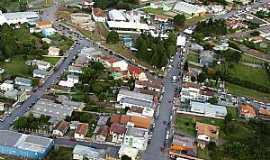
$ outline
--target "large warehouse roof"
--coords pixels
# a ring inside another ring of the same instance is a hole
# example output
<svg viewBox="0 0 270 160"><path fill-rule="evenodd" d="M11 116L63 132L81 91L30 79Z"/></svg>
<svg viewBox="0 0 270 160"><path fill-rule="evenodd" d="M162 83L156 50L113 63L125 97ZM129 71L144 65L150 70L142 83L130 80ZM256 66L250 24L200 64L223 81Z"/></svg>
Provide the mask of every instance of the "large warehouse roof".
<svg viewBox="0 0 270 160"><path fill-rule="evenodd" d="M138 30L136 29L143 30L149 30L149 26L147 24L141 23L130 22L126 22L120 21L122 22L114 21L107 21L108 27L111 28L126 29L134 29Z"/></svg>
<svg viewBox="0 0 270 160"><path fill-rule="evenodd" d="M39 152L42 153L46 151L47 149L51 144L53 140L49 138L39 136L29 135L18 133L12 131L4 130L0 130L0 137L6 137L4 138L0 138L0 145L4 146L15 147L23 150L27 150L35 152Z"/></svg>
<svg viewBox="0 0 270 160"><path fill-rule="evenodd" d="M191 15L195 14L199 14L207 11L206 10L204 7L202 7L195 5L184 2L177 2L174 7L174 10L178 12L180 12Z"/></svg>

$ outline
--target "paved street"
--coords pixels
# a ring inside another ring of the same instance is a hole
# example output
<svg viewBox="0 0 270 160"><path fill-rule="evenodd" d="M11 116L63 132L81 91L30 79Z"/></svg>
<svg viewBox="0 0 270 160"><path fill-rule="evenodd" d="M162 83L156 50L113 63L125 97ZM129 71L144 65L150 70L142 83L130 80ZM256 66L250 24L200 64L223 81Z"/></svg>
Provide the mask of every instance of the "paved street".
<svg viewBox="0 0 270 160"><path fill-rule="evenodd" d="M177 67L177 63L181 62L180 53L177 53L172 64L172 68L168 70L166 77L164 79L164 92L162 100L159 109L159 115L156 121L155 122L155 129L154 127L151 143L149 144L147 149L143 157L144 160L167 160L168 156L167 152L161 152L161 147L164 147L167 131L169 128L167 124L170 120L170 116L172 111L173 105L170 101L173 101L175 90L177 85L179 85L179 81L178 83L173 83L171 79L172 76L177 75L178 77L180 71Z"/></svg>

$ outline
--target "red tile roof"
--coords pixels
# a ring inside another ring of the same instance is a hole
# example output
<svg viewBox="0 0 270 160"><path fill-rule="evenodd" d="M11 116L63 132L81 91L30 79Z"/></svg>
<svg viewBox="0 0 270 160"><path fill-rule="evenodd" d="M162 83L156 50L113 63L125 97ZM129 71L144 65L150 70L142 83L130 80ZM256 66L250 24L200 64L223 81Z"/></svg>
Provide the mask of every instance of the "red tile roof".
<svg viewBox="0 0 270 160"><path fill-rule="evenodd" d="M130 74L135 75L139 75L142 71L143 70L139 67L132 65L128 65L128 70Z"/></svg>
<svg viewBox="0 0 270 160"><path fill-rule="evenodd" d="M122 125L121 125L118 123L113 123L110 128L110 132L118 134L124 134L125 133L127 129Z"/></svg>
<svg viewBox="0 0 270 160"><path fill-rule="evenodd" d="M253 106L249 104L241 104L240 107L240 114L243 115L247 116L251 116L255 117L256 116L256 112Z"/></svg>
<svg viewBox="0 0 270 160"><path fill-rule="evenodd" d="M88 124L86 123L80 123L77 127L75 133L82 135L86 135L88 131Z"/></svg>

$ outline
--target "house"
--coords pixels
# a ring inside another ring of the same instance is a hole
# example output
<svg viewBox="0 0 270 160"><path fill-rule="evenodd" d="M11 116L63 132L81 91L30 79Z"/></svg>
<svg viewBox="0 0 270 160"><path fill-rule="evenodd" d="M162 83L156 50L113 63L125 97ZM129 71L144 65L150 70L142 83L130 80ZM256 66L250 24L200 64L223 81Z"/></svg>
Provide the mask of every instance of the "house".
<svg viewBox="0 0 270 160"><path fill-rule="evenodd" d="M217 105L213 105L209 103L205 103L192 101L190 103L191 108L190 111L198 116L211 117L213 118L224 119L227 114L227 110L226 107Z"/></svg>
<svg viewBox="0 0 270 160"><path fill-rule="evenodd" d="M55 127L53 131L53 135L56 136L63 137L66 133L69 128L69 123L63 120L59 122Z"/></svg>
<svg viewBox="0 0 270 160"><path fill-rule="evenodd" d="M28 87L32 86L32 80L30 79L20 77L16 77L15 80L15 84L21 86L30 86Z"/></svg>
<svg viewBox="0 0 270 160"><path fill-rule="evenodd" d="M106 20L106 15L105 11L99 8L92 8L92 16L94 20L94 21L99 22L103 22L103 24Z"/></svg>
<svg viewBox="0 0 270 160"><path fill-rule="evenodd" d="M116 123L123 124L121 125L126 125L130 120L130 116L126 115L123 115L115 114L111 116L110 122L111 124Z"/></svg>
<svg viewBox="0 0 270 160"><path fill-rule="evenodd" d="M80 83L79 82L79 76L71 74L68 74L67 77L67 81L72 82L74 84Z"/></svg>
<svg viewBox="0 0 270 160"><path fill-rule="evenodd" d="M97 121L97 126L103 126L107 124L110 117L108 116L100 116L98 122Z"/></svg>
<svg viewBox="0 0 270 160"><path fill-rule="evenodd" d="M144 117L153 118L154 114L154 109L150 108L147 108L135 107L134 106L130 108L126 114L130 116L139 116Z"/></svg>
<svg viewBox="0 0 270 160"><path fill-rule="evenodd" d="M19 92L17 89L12 89L14 90L9 90L4 93L4 97L8 98L9 99L18 100Z"/></svg>
<svg viewBox="0 0 270 160"><path fill-rule="evenodd" d="M101 142L105 142L107 137L109 133L109 128L106 124L105 126L102 126L99 128L95 137L96 141Z"/></svg>
<svg viewBox="0 0 270 160"><path fill-rule="evenodd" d="M0 112L6 111L5 110L5 103L1 102L0 103Z"/></svg>
<svg viewBox="0 0 270 160"><path fill-rule="evenodd" d="M152 123L152 119L148 117L132 116L130 118L129 124L134 126L138 128L149 129Z"/></svg>
<svg viewBox="0 0 270 160"><path fill-rule="evenodd" d="M114 62L112 64L113 69L114 68L120 68L120 71L124 71L128 70L128 64L125 60L122 60Z"/></svg>
<svg viewBox="0 0 270 160"><path fill-rule="evenodd" d="M121 147L118 153L119 155L120 160L122 156L123 157L125 155L131 158L131 160L136 160L139 153L139 150L135 148L130 147L125 145L121 145Z"/></svg>
<svg viewBox="0 0 270 160"><path fill-rule="evenodd" d="M48 70L51 66L52 65L48 62L40 60L33 60L32 63L32 65L38 66L36 67L40 70Z"/></svg>
<svg viewBox="0 0 270 160"><path fill-rule="evenodd" d="M265 107L261 107L258 112L259 112L260 117L268 119L270 118L270 108L268 107L269 108Z"/></svg>
<svg viewBox="0 0 270 160"><path fill-rule="evenodd" d="M51 56L59 56L60 52L60 49L56 47L49 47L48 51L48 55Z"/></svg>
<svg viewBox="0 0 270 160"><path fill-rule="evenodd" d="M155 98L151 95L149 95L137 92L131 91L124 89L120 89L120 90L117 96L117 102L118 102L123 98L130 98L137 99L152 103L153 102L153 98Z"/></svg>
<svg viewBox="0 0 270 160"><path fill-rule="evenodd" d="M74 87L74 83L72 81L68 81L62 80L60 81L59 81L58 85L64 87L70 88Z"/></svg>
<svg viewBox="0 0 270 160"><path fill-rule="evenodd" d="M38 21L36 25L37 28L42 29L48 28L52 28L52 23L48 21L44 20L45 21Z"/></svg>
<svg viewBox="0 0 270 160"><path fill-rule="evenodd" d="M161 91L162 83L162 82L157 80L155 81L150 80L146 81L142 81L136 80L135 83L135 88L144 89L150 90L152 91L159 92Z"/></svg>
<svg viewBox="0 0 270 160"><path fill-rule="evenodd" d="M47 72L45 70L35 69L33 71L33 77L38 78L43 78L43 79L47 76Z"/></svg>
<svg viewBox="0 0 270 160"><path fill-rule="evenodd" d="M105 150L101 149L98 149L87 146L85 146L77 144L77 146L76 144L73 150L73 160L86 160L84 159L93 160L103 160L105 157Z"/></svg>
<svg viewBox="0 0 270 160"><path fill-rule="evenodd" d="M112 137L112 142L115 143L122 143L123 139L127 129L122 125L118 123L115 123L111 124L110 130L110 134Z"/></svg>
<svg viewBox="0 0 270 160"><path fill-rule="evenodd" d="M68 72L71 73L78 74L82 74L82 71L81 67L71 66L68 67Z"/></svg>
<svg viewBox="0 0 270 160"><path fill-rule="evenodd" d="M213 63L214 57L214 52L207 50L200 52L200 63L202 66L206 66L207 67Z"/></svg>
<svg viewBox="0 0 270 160"><path fill-rule="evenodd" d="M178 135L174 134L176 135L173 135L173 139L170 147L169 152L170 157L181 157L182 153L183 154L190 156L195 156L194 149L195 149L194 142L195 142L194 138L190 137L183 136Z"/></svg>
<svg viewBox="0 0 270 160"><path fill-rule="evenodd" d="M154 21L163 22L167 22L169 19L167 16L157 15L154 16Z"/></svg>
<svg viewBox="0 0 270 160"><path fill-rule="evenodd" d="M181 97L181 102L184 102L188 100L198 100L200 96L200 85L195 83L189 82L184 83L182 84Z"/></svg>
<svg viewBox="0 0 270 160"><path fill-rule="evenodd" d="M7 80L3 82L0 86L0 90L4 91L6 91L4 92L9 91L14 89L14 85L12 81L11 80Z"/></svg>
<svg viewBox="0 0 270 160"><path fill-rule="evenodd" d="M112 68L113 64L113 63L117 62L117 59L111 56L99 56L98 59L98 61L102 63L106 68Z"/></svg>
<svg viewBox="0 0 270 160"><path fill-rule="evenodd" d="M248 41L250 41L256 44L259 43L263 42L264 38L260 36L255 36L248 39Z"/></svg>
<svg viewBox="0 0 270 160"><path fill-rule="evenodd" d="M248 119L251 118L255 118L256 116L256 112L254 106L253 106L250 104L241 104L239 109L240 115L241 116Z"/></svg>
<svg viewBox="0 0 270 160"><path fill-rule="evenodd" d="M90 61L90 59L89 59L85 56L83 55L82 55L78 56L78 57L75 61L73 65L79 67L83 67L88 65Z"/></svg>
<svg viewBox="0 0 270 160"><path fill-rule="evenodd" d="M138 99L126 97L127 98L122 98L119 102L115 107L118 108L126 108L137 107L146 108L144 107L148 108L152 108L153 105L154 104L148 101Z"/></svg>
<svg viewBox="0 0 270 160"><path fill-rule="evenodd" d="M129 75L137 79L145 79L146 75L145 74L141 68L133 65L128 65L128 71Z"/></svg>
<svg viewBox="0 0 270 160"><path fill-rule="evenodd" d="M88 132L88 127L90 126L86 123L82 123L78 124L78 125L75 131L74 136L75 139L85 139L86 136Z"/></svg>
<svg viewBox="0 0 270 160"><path fill-rule="evenodd" d="M148 131L147 129L131 127L128 127L127 131L124 137L123 145L127 145L126 146L135 148L139 150L145 150L147 146L148 142L149 134L148 136Z"/></svg>
<svg viewBox="0 0 270 160"><path fill-rule="evenodd" d="M203 149L208 144L210 143L208 142L217 142L219 133L219 127L218 127L214 125L206 124L198 122L196 122L197 139L198 146Z"/></svg>

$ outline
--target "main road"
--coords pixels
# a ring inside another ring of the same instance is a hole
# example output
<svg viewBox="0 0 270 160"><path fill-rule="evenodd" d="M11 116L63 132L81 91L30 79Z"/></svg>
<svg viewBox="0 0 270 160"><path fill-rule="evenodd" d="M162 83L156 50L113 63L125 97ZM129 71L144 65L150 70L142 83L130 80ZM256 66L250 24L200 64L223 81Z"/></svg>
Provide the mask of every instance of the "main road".
<svg viewBox="0 0 270 160"><path fill-rule="evenodd" d="M181 80L181 76L179 81L176 82L176 83L172 81L172 77L175 76L179 76L180 72L180 70L178 64L181 64L182 54L181 52L177 52L171 65L173 67L169 68L168 68L166 76L164 78L164 90L162 99L159 108L159 115L156 120L155 122L155 126L152 134L152 138L143 156L143 160L167 160L168 156L167 152L162 152L162 148L166 148L165 143L166 145L166 139L167 131L170 130L170 116L172 115L173 103L174 96L176 88L180 85Z"/></svg>

